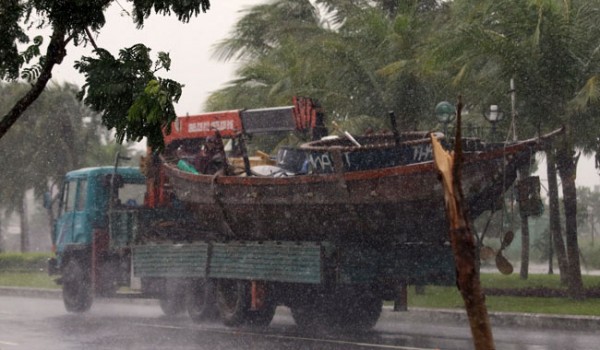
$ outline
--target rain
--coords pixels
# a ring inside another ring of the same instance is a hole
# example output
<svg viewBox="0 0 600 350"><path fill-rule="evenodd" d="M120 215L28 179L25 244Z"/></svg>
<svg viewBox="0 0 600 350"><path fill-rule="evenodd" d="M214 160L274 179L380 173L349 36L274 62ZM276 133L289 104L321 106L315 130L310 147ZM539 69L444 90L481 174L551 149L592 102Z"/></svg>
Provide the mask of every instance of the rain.
<svg viewBox="0 0 600 350"><path fill-rule="evenodd" d="M58 2L9 0L0 5L0 78L0 286L0 348L15 348L334 349L593 349L598 342L600 264L597 240L600 204L597 75L600 1L485 1L475 5L466 0L434 1L235 0Z"/></svg>

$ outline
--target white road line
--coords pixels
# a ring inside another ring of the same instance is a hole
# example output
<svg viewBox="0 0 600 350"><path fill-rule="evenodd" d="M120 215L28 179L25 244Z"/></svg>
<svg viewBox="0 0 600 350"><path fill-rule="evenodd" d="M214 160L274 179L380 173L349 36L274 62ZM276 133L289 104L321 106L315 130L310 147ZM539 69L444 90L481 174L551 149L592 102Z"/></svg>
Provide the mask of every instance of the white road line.
<svg viewBox="0 0 600 350"><path fill-rule="evenodd" d="M0 339L0 345L14 346L18 346L20 344L16 343L4 341L1 341Z"/></svg>
<svg viewBox="0 0 600 350"><path fill-rule="evenodd" d="M197 328L177 326L161 325L155 324L137 323L134 325L159 328L170 329L182 329L197 330L216 333L229 334L235 333L237 335L261 336L269 338L273 338L291 340L297 340L345 345L350 345L362 347L366 347L386 349L405 350L437 350L439 349L425 348L421 348L401 346L357 342L338 340L301 337L271 334L243 331L237 330L239 329L229 331L214 328Z"/></svg>

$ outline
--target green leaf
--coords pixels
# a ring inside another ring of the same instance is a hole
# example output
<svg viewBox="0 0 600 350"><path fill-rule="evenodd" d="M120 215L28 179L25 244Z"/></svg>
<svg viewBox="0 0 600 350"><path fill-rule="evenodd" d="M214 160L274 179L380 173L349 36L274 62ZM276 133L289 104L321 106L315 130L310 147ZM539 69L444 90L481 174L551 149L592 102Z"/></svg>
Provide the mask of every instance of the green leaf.
<svg viewBox="0 0 600 350"><path fill-rule="evenodd" d="M150 49L141 44L137 44L132 47L120 50L118 59L105 50L97 50L98 58L84 57L76 63L76 68L86 76L86 83L83 87L80 95L88 105L102 113L102 121L110 129L115 129L117 141L122 142L126 140L140 141L143 137L147 137L149 146L160 151L164 146L162 133L176 117L173 104L179 100L182 90L182 85L174 81L157 77L150 58ZM167 54L159 54L158 61L171 64Z"/></svg>

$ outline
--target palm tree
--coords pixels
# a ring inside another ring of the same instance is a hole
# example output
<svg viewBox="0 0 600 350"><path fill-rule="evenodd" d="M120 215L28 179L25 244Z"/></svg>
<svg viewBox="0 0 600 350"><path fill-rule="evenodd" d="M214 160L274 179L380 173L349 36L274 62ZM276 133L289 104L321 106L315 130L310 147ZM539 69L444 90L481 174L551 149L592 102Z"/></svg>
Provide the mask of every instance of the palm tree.
<svg viewBox="0 0 600 350"><path fill-rule="evenodd" d="M419 47L423 42L421 38L427 37L431 17L437 15L439 11L424 12L418 5L397 7L393 14L378 2L362 1L320 1L328 12L320 12L308 1L280 0L268 5L252 7L235 27L231 37L218 45L216 55L222 59L238 58L244 60L236 79L227 87L213 94L208 101L208 109L273 105L289 102L292 95L316 96L327 109L329 115L338 120L364 115L382 117L390 110L395 110L400 117L399 125L405 129L413 129L424 123L418 116L429 114L438 96L429 76L418 68Z"/></svg>
<svg viewBox="0 0 600 350"><path fill-rule="evenodd" d="M521 104L517 105L519 114L519 136L531 136L535 133L565 125L567 130L565 136L557 146L557 164L563 185L566 225L568 272L569 288L572 296L581 296L582 286L577 243L575 174L576 164L575 150L579 148L590 149L591 131L597 128L578 129L574 126L598 123L593 112L598 99L593 86L596 78L595 72L600 68L596 50L600 43L599 37L600 3L596 1L486 1L475 4L471 1L453 1L453 20L438 47L439 58L448 59L447 67L454 70L457 82L462 82L469 93L468 85L480 90L480 82L506 82L511 79L515 79ZM506 101L506 84L499 89L492 90L495 98Z"/></svg>

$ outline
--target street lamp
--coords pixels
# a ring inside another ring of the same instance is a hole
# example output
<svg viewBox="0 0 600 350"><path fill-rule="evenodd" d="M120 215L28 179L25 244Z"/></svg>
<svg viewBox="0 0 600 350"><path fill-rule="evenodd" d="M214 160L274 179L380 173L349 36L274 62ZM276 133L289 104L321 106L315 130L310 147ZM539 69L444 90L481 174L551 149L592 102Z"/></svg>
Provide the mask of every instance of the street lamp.
<svg viewBox="0 0 600 350"><path fill-rule="evenodd" d="M448 124L454 120L456 116L456 110L454 106L450 103L446 101L442 101L436 105L435 109L435 113L438 120L440 122L444 125L444 135L447 136L447 128Z"/></svg>
<svg viewBox="0 0 600 350"><path fill-rule="evenodd" d="M495 141L496 123L497 123L503 119L504 114L501 110L498 105L490 105L488 109L483 112L484 116L487 121L491 123L492 127L491 133L491 137L492 141Z"/></svg>

